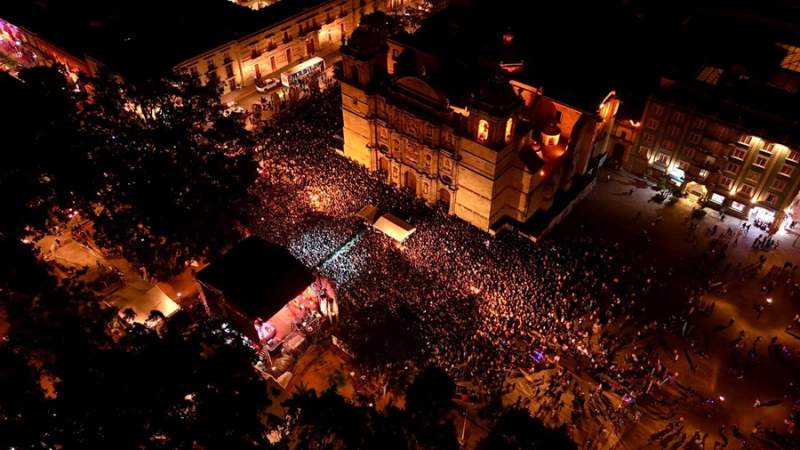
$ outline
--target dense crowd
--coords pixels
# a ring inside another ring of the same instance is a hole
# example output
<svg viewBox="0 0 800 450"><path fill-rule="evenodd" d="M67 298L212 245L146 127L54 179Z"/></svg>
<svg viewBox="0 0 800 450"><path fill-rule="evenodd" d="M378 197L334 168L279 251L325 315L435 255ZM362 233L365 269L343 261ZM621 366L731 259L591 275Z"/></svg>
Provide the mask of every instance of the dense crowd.
<svg viewBox="0 0 800 450"><path fill-rule="evenodd" d="M248 225L251 231L288 247L294 255L335 282L342 314L336 332L348 341L372 338L368 334L354 335L353 330L379 329L388 316L373 313L378 306L402 323L405 336L395 336L395 353L359 358L364 371L390 384L406 381L415 368L433 364L444 367L456 380L473 386L489 396L511 392L510 380L520 375L550 370L558 362L564 377L549 378L543 388L537 388L540 404L555 423L605 420L597 433L618 432L626 421L640 419L636 399L676 380L649 339L661 330L686 335L684 316L674 315L661 322L646 319L648 305L671 275L624 254L617 245L587 237L536 244L511 232L494 238L445 213L441 207L425 205L409 193L384 183L363 168L335 153L342 146L340 92L334 87L279 113L262 128L259 151L261 177L255 188L263 202ZM401 245L367 227L355 215L369 203L413 223L417 230ZM692 306L692 292L688 292L690 313L709 311L700 294ZM605 392L620 399L616 407L600 394ZM655 438L672 437L675 426ZM700 441L699 434L688 440Z"/></svg>

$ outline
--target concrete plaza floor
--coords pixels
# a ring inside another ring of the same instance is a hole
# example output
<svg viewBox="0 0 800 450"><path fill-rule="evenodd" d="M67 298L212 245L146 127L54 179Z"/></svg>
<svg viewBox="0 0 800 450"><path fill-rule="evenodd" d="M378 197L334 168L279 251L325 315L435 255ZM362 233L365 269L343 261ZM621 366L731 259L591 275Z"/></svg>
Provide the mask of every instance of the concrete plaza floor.
<svg viewBox="0 0 800 450"><path fill-rule="evenodd" d="M800 352L800 333L797 338L785 330L794 316L800 312L800 301L784 279L771 291L762 290L764 277L772 266L783 267L785 262L800 263L800 249L794 246L798 236L795 232L783 230L777 234L778 249L767 251L753 249L752 242L764 232L753 226L749 232L738 237L738 246L728 249L726 259L713 269L702 256L712 238L708 230L717 225L716 237L731 227L734 233L741 229L742 220L728 216L722 222L718 212L710 209L703 219L687 219L697 204L693 199L682 199L672 206L649 201L656 192L645 181L621 172L604 170L595 189L556 229L551 239L566 240L583 235L618 243L623 250L637 257L642 264L650 264L671 275L667 288L658 295L658 301L652 307L650 320L659 320L686 307L688 299L684 287L708 282L708 272L713 272L710 279L726 288L724 292L704 294L704 301L716 303L711 316L693 319L700 347L708 356L702 356L690 351L680 337L666 338L661 343L662 360L673 371L679 373L678 382L709 398L725 398L711 413L690 402L682 402L677 393L666 400L672 421L683 416L689 436L696 430L709 433L708 444L722 439L718 432L720 425L737 425L746 436L757 423L783 432L786 428L783 422L792 405L784 397L789 382L796 379L795 361L776 361L767 355L767 347L774 336L792 352ZM645 417L641 423L631 429L616 448L654 448L645 443L649 434L660 429L667 422L663 418ZM733 345L740 332L744 332L744 353L753 345L758 353L757 361L749 366L743 377L729 371ZM733 268L739 264L743 267L758 265L760 255L766 257L763 267L752 277L738 275ZM695 241L687 238L688 226L693 220L698 224ZM768 407L753 407L757 399L763 403L771 401L781 403ZM758 316L756 308L760 304L767 306ZM736 448L736 441L727 432L732 447ZM672 357L671 350L678 350L678 360ZM732 268L727 271L723 270L726 263ZM732 326L722 328L732 320ZM769 297L773 303L764 303Z"/></svg>

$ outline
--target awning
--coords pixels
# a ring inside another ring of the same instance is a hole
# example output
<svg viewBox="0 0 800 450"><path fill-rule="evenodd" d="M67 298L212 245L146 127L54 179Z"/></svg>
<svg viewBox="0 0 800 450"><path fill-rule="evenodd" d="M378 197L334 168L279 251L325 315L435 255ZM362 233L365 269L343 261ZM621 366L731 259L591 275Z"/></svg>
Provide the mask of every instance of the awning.
<svg viewBox="0 0 800 450"><path fill-rule="evenodd" d="M413 226L391 214L387 213L380 217L374 224L374 228L382 232L397 241L402 242L408 238L415 230Z"/></svg>
<svg viewBox="0 0 800 450"><path fill-rule="evenodd" d="M368 224L373 225L376 221L377 216L378 218L378 209L373 205L369 204L363 208L357 213L357 217L358 217Z"/></svg>
<svg viewBox="0 0 800 450"><path fill-rule="evenodd" d="M170 317L180 309L179 305L168 296L158 287L156 286L144 292L123 289L111 297L108 301L113 305L119 309L120 314L130 307L136 314L134 321L138 323L144 323L152 311L156 310L162 313L164 317Z"/></svg>

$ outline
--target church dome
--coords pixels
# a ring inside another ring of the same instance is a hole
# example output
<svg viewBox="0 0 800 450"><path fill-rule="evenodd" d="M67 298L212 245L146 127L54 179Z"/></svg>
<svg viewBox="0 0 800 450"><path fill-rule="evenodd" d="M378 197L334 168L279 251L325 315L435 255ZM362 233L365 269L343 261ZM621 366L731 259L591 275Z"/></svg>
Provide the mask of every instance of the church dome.
<svg viewBox="0 0 800 450"><path fill-rule="evenodd" d="M507 79L502 73L497 73L484 82L480 88L477 103L478 108L487 112L500 116L504 116L513 111L519 105L520 101Z"/></svg>
<svg viewBox="0 0 800 450"><path fill-rule="evenodd" d="M372 30L365 27L358 27L351 35L346 44L347 49L352 53L365 56L374 54L381 49L382 40L380 36Z"/></svg>

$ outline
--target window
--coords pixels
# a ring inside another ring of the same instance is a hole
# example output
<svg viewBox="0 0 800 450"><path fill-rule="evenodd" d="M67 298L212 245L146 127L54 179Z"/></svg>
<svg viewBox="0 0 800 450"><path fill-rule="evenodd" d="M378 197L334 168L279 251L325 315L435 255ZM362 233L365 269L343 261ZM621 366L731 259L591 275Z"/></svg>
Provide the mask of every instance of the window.
<svg viewBox="0 0 800 450"><path fill-rule="evenodd" d="M640 146L637 153L639 157L645 158L649 158L649 156L651 149L650 147L642 146Z"/></svg>
<svg viewBox="0 0 800 450"><path fill-rule="evenodd" d="M670 151L674 150L675 146L674 141L667 140L663 140L661 144L664 149Z"/></svg>
<svg viewBox="0 0 800 450"><path fill-rule="evenodd" d="M657 104L653 104L653 111L656 116L660 116L663 112L663 108L662 106Z"/></svg>
<svg viewBox="0 0 800 450"><path fill-rule="evenodd" d="M270 56L270 63L271 69L273 72L277 70L276 61L275 56Z"/></svg>
<svg viewBox="0 0 800 450"><path fill-rule="evenodd" d="M780 169L778 173L783 176L790 177L792 174L794 169L791 165L784 164Z"/></svg>
<svg viewBox="0 0 800 450"><path fill-rule="evenodd" d="M670 157L667 153L659 152L655 158L655 162L663 165L667 165L669 161Z"/></svg>
<svg viewBox="0 0 800 450"><path fill-rule="evenodd" d="M796 162L800 162L800 151L792 150L786 158L789 161Z"/></svg>
<svg viewBox="0 0 800 450"><path fill-rule="evenodd" d="M763 146L761 150L762 151L769 154L772 154L774 150L775 146L775 144L773 143L768 143Z"/></svg>
<svg viewBox="0 0 800 450"><path fill-rule="evenodd" d="M783 191L785 188L787 184L786 182L782 180L777 179L772 183L771 188L772 189L776 191Z"/></svg>
<svg viewBox="0 0 800 450"><path fill-rule="evenodd" d="M652 146L655 140L655 136L651 134L647 133L643 133L642 140L643 143L649 146Z"/></svg>
<svg viewBox="0 0 800 450"><path fill-rule="evenodd" d="M477 141L484 144L488 142L489 134L489 123L484 119L480 119L477 132Z"/></svg>
<svg viewBox="0 0 800 450"><path fill-rule="evenodd" d="M680 134L680 129L676 126L669 126L668 131L668 136L672 138L677 138Z"/></svg>
<svg viewBox="0 0 800 450"><path fill-rule="evenodd" d="M749 146L751 145L753 138L753 136L749 135L742 135L741 137L740 135L738 142L741 144Z"/></svg>
<svg viewBox="0 0 800 450"><path fill-rule="evenodd" d="M739 192L747 196L749 196L753 194L754 188L753 186L746 184L742 184L739 189Z"/></svg>
<svg viewBox="0 0 800 450"><path fill-rule="evenodd" d="M754 162L753 161L753 166L761 168L763 168L767 165L768 158L763 156L758 156Z"/></svg>
<svg viewBox="0 0 800 450"><path fill-rule="evenodd" d="M734 159L745 160L744 159L746 155L746 151L742 149L736 148L731 152L731 157L736 158Z"/></svg>
<svg viewBox="0 0 800 450"><path fill-rule="evenodd" d="M722 178L721 176L720 183L721 185L727 188L729 188L731 187L733 183L733 179L728 177L723 176Z"/></svg>
<svg viewBox="0 0 800 450"><path fill-rule="evenodd" d="M726 166L725 170L728 172L735 173L733 174L738 173L739 169L739 165L738 165L734 163L728 163Z"/></svg>
<svg viewBox="0 0 800 450"><path fill-rule="evenodd" d="M227 64L225 67L226 74L226 78L230 78L234 77L234 73L232 64Z"/></svg>
<svg viewBox="0 0 800 450"><path fill-rule="evenodd" d="M766 203L772 205L776 205L778 202L779 197L777 195L770 193L768 193L765 200Z"/></svg>
<svg viewBox="0 0 800 450"><path fill-rule="evenodd" d="M652 129L657 129L659 125L659 124L658 120L650 118L647 122L647 128Z"/></svg>
<svg viewBox="0 0 800 450"><path fill-rule="evenodd" d="M731 209L738 212L743 212L745 208L745 205L741 203L734 201L733 201L730 206Z"/></svg>
<svg viewBox="0 0 800 450"><path fill-rule="evenodd" d="M693 121L693 126L696 128L701 129L705 127L706 123L705 119L697 118Z"/></svg>
<svg viewBox="0 0 800 450"><path fill-rule="evenodd" d="M710 202L720 205L724 202L725 198L722 194L713 193L710 198Z"/></svg>
<svg viewBox="0 0 800 450"><path fill-rule="evenodd" d="M292 57L291 48L287 48L289 49L286 49L286 54L287 64L291 63L292 61Z"/></svg>
<svg viewBox="0 0 800 450"><path fill-rule="evenodd" d="M684 118L685 117L683 113L679 112L675 111L677 112L673 112L672 117L672 119L674 122L681 123L683 122Z"/></svg>
<svg viewBox="0 0 800 450"><path fill-rule="evenodd" d="M689 134L688 139L687 139L690 144L699 144L701 140L701 136L699 133L693 132Z"/></svg>
<svg viewBox="0 0 800 450"><path fill-rule="evenodd" d="M708 170L702 169L699 172L699 176L704 179L708 177L709 173Z"/></svg>
<svg viewBox="0 0 800 450"><path fill-rule="evenodd" d="M686 161L681 160L677 162L677 167L682 170L686 171L689 167L689 163Z"/></svg>
<svg viewBox="0 0 800 450"><path fill-rule="evenodd" d="M513 118L509 118L506 123L505 132L505 142L507 143L511 142L511 141L513 137Z"/></svg>

